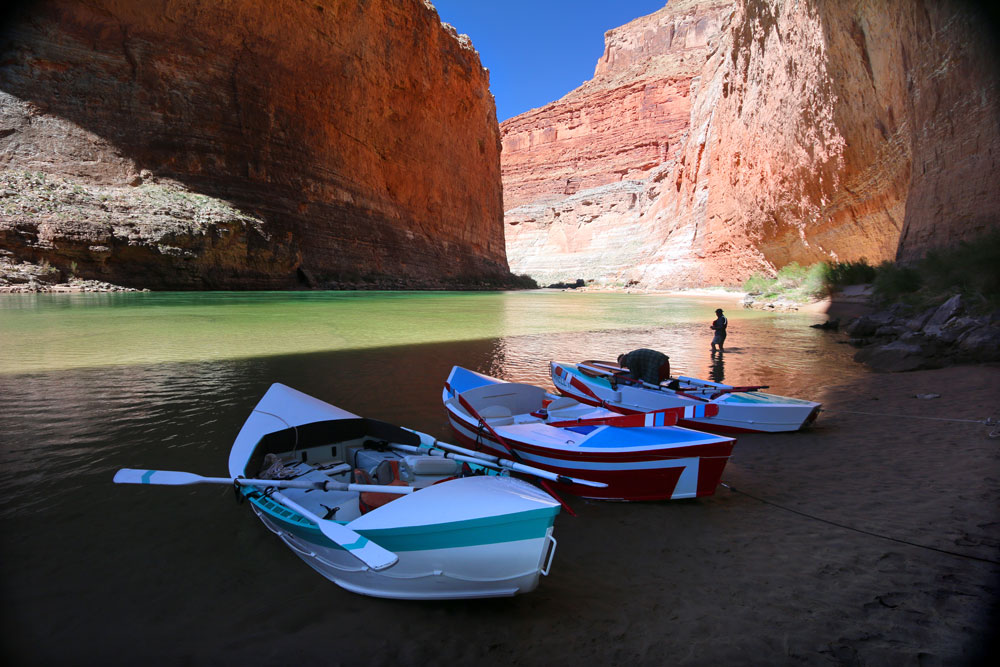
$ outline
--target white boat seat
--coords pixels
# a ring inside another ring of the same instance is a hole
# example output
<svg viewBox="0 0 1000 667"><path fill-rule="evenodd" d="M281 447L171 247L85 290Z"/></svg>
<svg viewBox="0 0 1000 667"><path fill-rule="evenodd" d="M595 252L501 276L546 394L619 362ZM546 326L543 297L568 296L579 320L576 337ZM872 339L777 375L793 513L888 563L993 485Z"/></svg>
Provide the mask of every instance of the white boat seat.
<svg viewBox="0 0 1000 667"><path fill-rule="evenodd" d="M567 397L561 397L552 401L547 407L547 411L555 411L578 406L579 402L573 398Z"/></svg>
<svg viewBox="0 0 1000 667"><path fill-rule="evenodd" d="M442 480L455 477L461 474L461 463L455 460L442 457L435 457L423 455L408 455L404 457L404 462L413 474L413 487L418 488L424 488Z"/></svg>
<svg viewBox="0 0 1000 667"><path fill-rule="evenodd" d="M462 468L457 460L442 457L421 455L406 455L403 459L411 472L415 475L449 476L458 474Z"/></svg>
<svg viewBox="0 0 1000 667"><path fill-rule="evenodd" d="M500 405L490 405L479 409L477 411L481 417L492 425L508 425L514 423L513 415L507 407Z"/></svg>

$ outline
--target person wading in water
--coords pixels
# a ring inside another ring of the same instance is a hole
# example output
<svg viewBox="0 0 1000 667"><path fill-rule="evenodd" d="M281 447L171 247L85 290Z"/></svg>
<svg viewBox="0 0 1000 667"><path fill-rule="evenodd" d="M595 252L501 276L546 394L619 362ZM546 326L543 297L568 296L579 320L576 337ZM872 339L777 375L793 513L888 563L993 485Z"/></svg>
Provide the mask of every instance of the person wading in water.
<svg viewBox="0 0 1000 667"><path fill-rule="evenodd" d="M723 309L716 309L717 319L712 323L711 328L715 333L711 345L712 351L716 352L716 345L718 345L718 352L724 352L724 344L727 334L728 319L723 314Z"/></svg>

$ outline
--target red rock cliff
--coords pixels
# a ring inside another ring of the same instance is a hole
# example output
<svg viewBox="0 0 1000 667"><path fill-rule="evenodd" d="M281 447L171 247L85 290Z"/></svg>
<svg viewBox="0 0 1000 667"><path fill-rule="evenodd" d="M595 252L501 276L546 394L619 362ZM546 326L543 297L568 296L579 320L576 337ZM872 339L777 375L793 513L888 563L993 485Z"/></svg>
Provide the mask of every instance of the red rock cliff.
<svg viewBox="0 0 1000 667"><path fill-rule="evenodd" d="M662 10L608 33L606 51L592 80L556 103L505 122L502 127L506 210L508 254L514 272L528 272L542 281L587 278L655 287L740 282L750 274L795 262L916 257L928 248L972 236L998 221L1000 191L987 185L995 179L1000 153L1000 100L988 32L963 5L934 2L841 3L743 0L736 2L671 2ZM607 129L593 126L590 135L559 143L567 109L579 107L581 117L613 119ZM678 91L670 111L657 118L652 106L624 102L639 83L649 99ZM690 48L677 48L676 35L693 35ZM648 150L650 145L666 146L656 161ZM565 188L578 173L582 189Z"/></svg>
<svg viewBox="0 0 1000 667"><path fill-rule="evenodd" d="M34 3L5 23L0 44L0 157L4 190L0 199L0 247L25 260L47 261L86 277L151 288L282 288L373 280L381 284L416 286L503 279L508 276L503 239L498 127L487 74L468 40L442 24L432 6L420 0L302 1L90 0Z"/></svg>

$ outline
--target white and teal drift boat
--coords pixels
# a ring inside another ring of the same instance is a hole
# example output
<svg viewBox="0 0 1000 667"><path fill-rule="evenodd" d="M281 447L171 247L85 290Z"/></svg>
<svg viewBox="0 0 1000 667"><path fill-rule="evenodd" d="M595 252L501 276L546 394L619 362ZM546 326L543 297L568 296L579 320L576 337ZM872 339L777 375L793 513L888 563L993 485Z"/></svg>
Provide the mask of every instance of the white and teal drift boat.
<svg viewBox="0 0 1000 667"><path fill-rule="evenodd" d="M634 379L628 371L611 362L591 360L578 363L550 362L550 371L553 383L560 393L587 404L603 407L624 414L647 413L663 409L684 408L686 413L677 423L690 428L717 433L770 432L768 433L797 431L815 420L821 408L821 403L760 392L765 386L740 387L683 376L668 383L656 385ZM709 418L702 411L709 406L715 406L718 412Z"/></svg>
<svg viewBox="0 0 1000 667"><path fill-rule="evenodd" d="M503 466L447 455L431 437L374 420L365 419L280 384L273 384L247 419L232 448L229 461L230 478L207 478L180 472L121 470L115 482L160 484L233 483L267 527L312 568L348 591L378 597L408 599L446 599L509 596L535 590L540 576L547 574L554 554L553 522L561 506L549 495L531 484L504 474Z"/></svg>

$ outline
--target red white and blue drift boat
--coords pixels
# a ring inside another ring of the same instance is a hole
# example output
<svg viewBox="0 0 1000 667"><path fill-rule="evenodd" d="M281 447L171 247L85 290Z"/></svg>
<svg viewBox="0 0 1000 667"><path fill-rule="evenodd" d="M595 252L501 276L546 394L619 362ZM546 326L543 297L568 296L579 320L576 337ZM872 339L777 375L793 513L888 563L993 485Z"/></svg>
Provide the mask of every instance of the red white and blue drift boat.
<svg viewBox="0 0 1000 667"><path fill-rule="evenodd" d="M560 393L585 403L607 408L623 414L635 414L673 408L717 407L717 414L709 417L685 413L678 422L683 425L715 432L779 432L796 431L814 421L821 408L821 403L763 393L764 386L739 387L682 376L667 384L655 385L633 379L628 370L610 362L587 361L576 364L557 362L550 362L551 377L556 388Z"/></svg>
<svg viewBox="0 0 1000 667"><path fill-rule="evenodd" d="M662 411L650 414L627 416L554 395L537 386L506 382L459 367L453 367L442 395L453 431L463 446L503 456L559 474L554 486L584 498L633 501L690 498L714 494L735 440L674 426L679 411ZM574 481L566 476L606 483L606 488L597 488Z"/></svg>
<svg viewBox="0 0 1000 667"><path fill-rule="evenodd" d="M508 596L534 590L541 574L547 574L554 552L553 523L560 506L551 496L523 480L483 472L510 469L471 457L451 457L443 445L429 436L381 422L365 419L280 384L273 384L256 406L237 437L230 453L228 478L208 478L181 472L125 469L118 472L115 482L145 484L182 484L217 483L234 485L239 497L248 499L254 512L301 560L346 590L379 598L442 599Z"/></svg>

